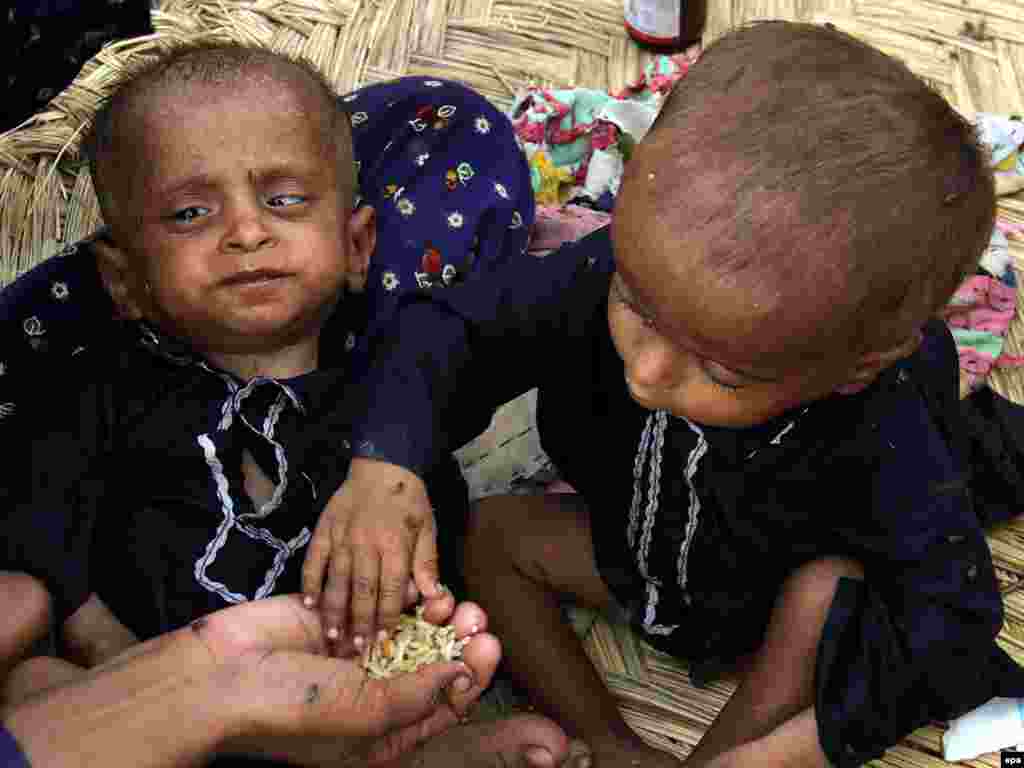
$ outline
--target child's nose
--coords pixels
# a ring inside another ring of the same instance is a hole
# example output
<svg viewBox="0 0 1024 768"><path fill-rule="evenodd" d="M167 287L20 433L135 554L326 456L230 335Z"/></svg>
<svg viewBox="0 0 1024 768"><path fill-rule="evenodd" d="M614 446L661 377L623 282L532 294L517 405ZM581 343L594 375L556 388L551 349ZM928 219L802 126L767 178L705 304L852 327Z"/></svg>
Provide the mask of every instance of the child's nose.
<svg viewBox="0 0 1024 768"><path fill-rule="evenodd" d="M229 252L240 251L252 251L264 247L272 242L273 238L264 220L263 212L257 206L247 205L234 206L228 213L230 217L229 224L223 242L224 250Z"/></svg>
<svg viewBox="0 0 1024 768"><path fill-rule="evenodd" d="M665 341L653 335L639 344L631 360L628 373L631 380L636 384L645 388L656 389L668 389L676 382L676 363L674 351Z"/></svg>

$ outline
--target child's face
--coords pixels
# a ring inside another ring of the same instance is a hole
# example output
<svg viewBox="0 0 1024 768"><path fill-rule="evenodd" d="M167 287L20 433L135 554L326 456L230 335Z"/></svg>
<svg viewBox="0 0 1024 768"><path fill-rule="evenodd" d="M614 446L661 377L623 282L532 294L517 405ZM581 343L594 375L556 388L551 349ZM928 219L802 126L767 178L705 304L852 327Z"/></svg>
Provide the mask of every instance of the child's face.
<svg viewBox="0 0 1024 768"><path fill-rule="evenodd" d="M626 381L633 399L649 410L663 410L708 426L745 427L763 423L799 404L823 397L848 381L852 371L847 366L830 363L811 367L786 352L786 339L814 319L807 313L780 310L780 300L767 291L758 291L738 283L713 278L700 268L699 257L679 251L699 247L699 243L649 245L614 234L624 228L613 230L617 268L610 291L608 317L612 338L624 364Z"/></svg>
<svg viewBox="0 0 1024 768"><path fill-rule="evenodd" d="M222 86L192 83L187 92L148 96L144 110L131 121L138 134L116 159L139 158L132 168L120 168L113 201L118 219L137 224L128 236L130 257L140 285L144 286L143 312L201 349L222 352L255 352L315 336L336 301L349 267L346 219L334 147L325 140L315 99L287 88L247 83Z"/></svg>

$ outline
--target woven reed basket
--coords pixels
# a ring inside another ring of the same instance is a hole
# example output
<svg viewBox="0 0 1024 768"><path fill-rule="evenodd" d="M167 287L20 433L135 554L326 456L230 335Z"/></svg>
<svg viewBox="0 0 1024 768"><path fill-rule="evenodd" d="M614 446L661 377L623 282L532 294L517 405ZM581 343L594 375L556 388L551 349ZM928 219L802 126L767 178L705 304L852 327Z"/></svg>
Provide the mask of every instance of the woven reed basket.
<svg viewBox="0 0 1024 768"><path fill-rule="evenodd" d="M623 33L621 0L165 0L154 13L155 35L109 46L88 63L74 84L25 125L0 136L0 285L99 225L99 213L87 175L76 154L81 129L125 62L176 41L202 36L258 44L309 60L320 68L340 92L407 74L452 78L468 84L502 107L508 107L517 89L530 83L616 89L637 76L648 58ZM705 43L747 20L778 18L831 23L904 60L969 118L979 111L1024 115L1024 0L710 0ZM625 628L597 620L586 637L587 650L620 701L625 717L647 740L682 757L690 751L733 690L730 681L700 691L690 686L684 666L647 648ZM991 534L990 541L1005 597L1006 623L1000 640L1013 656L1024 663L1024 522L1014 522ZM876 763L880 765L924 767L941 763L941 723L918 730ZM999 371L992 378L996 390L1024 404L1024 374ZM1000 200L1000 216L1024 224L1024 195ZM1021 355L1024 326L1018 317L1010 331L1010 352ZM1017 263L1024 266L1024 244L1011 245ZM998 756L987 756L975 764L998 766Z"/></svg>

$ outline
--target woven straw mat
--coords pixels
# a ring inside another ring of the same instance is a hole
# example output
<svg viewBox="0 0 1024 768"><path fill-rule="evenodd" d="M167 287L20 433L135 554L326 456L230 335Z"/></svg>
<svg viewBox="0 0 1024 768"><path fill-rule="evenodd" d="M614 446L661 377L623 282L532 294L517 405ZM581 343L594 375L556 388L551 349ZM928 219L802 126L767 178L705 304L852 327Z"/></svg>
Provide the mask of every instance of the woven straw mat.
<svg viewBox="0 0 1024 768"><path fill-rule="evenodd" d="M410 73L461 80L505 108L518 89L530 83L615 89L639 75L648 58L622 32L622 0L166 0L154 14L155 35L109 46L87 65L74 84L28 123L0 137L0 285L97 226L100 218L86 172L81 171L76 150L80 129L126 59L147 53L173 39L216 36L255 43L307 58L322 69L340 92ZM1024 0L710 0L705 43L738 24L757 19L780 18L831 23L904 60L969 118L979 111L1024 115ZM587 650L620 701L625 717L647 740L682 757L691 750L733 689L730 681L700 691L689 685L684 666L649 649L625 628L598 619L586 636ZM1011 523L990 535L990 542L1005 595L1006 623L1000 640L1014 658L1024 660L1024 524ZM923 768L940 763L942 723L920 729L877 761L878 765ZM1024 373L997 372L992 379L998 391L1024 404ZM1001 199L1000 216L1024 224L1024 196ZM1010 331L1010 353L1021 354L1024 326L1018 317ZM1011 244L1017 263L1024 267L1024 243ZM990 755L973 764L997 766L998 756Z"/></svg>

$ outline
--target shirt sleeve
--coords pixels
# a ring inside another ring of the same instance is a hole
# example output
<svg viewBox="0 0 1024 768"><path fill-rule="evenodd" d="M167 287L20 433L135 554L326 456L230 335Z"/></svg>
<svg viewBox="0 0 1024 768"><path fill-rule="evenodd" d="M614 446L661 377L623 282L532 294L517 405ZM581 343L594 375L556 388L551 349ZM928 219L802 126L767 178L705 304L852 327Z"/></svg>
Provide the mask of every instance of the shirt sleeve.
<svg viewBox="0 0 1024 768"><path fill-rule="evenodd" d="M404 302L364 385L365 405L354 429L353 453L402 465L421 475L443 456L487 428L495 408L558 373L560 353L579 331L579 323L592 318L596 304L605 301L614 266L609 235L606 228L541 258L523 256L443 291L413 295Z"/></svg>
<svg viewBox="0 0 1024 768"><path fill-rule="evenodd" d="M101 388L83 386L74 397L60 387L68 381L82 381L79 366L40 360L32 372L39 378L9 382L26 393L19 400L20 407L9 420L0 421L4 438L21 449L9 453L7 471L0 473L0 506L4 511L0 568L24 572L39 578L49 590L54 605L54 619L59 627L90 595L89 559L94 521L102 499L103 472L99 470L110 408Z"/></svg>
<svg viewBox="0 0 1024 768"><path fill-rule="evenodd" d="M1002 604L990 552L953 454L921 409L912 408L904 398L888 419L865 428L881 446L870 502L842 514L846 522L835 524L835 546L864 564L865 580L841 579L820 640L816 665L816 712L821 746L832 764L841 768L866 763L928 721L954 718L998 695L1024 695L1024 673L994 642L1003 622Z"/></svg>
<svg viewBox="0 0 1024 768"><path fill-rule="evenodd" d="M30 764L26 756L13 736L6 727L0 726L0 768L30 768Z"/></svg>

